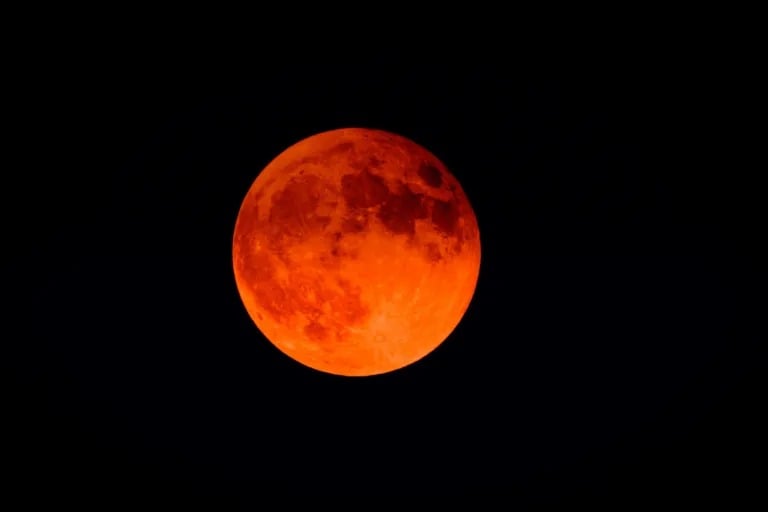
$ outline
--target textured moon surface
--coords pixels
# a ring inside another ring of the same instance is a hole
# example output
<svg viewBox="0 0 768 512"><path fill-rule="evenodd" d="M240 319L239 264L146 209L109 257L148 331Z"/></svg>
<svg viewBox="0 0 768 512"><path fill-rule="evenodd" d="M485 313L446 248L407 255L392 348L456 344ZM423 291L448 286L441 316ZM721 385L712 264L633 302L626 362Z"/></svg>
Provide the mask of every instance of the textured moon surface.
<svg viewBox="0 0 768 512"><path fill-rule="evenodd" d="M413 141L385 131L359 128L346 128L321 133L298 142L276 157L257 177L243 200L236 222L233 241L233 262L236 285L246 310L260 331L282 352L310 368L338 375L365 376L390 372L419 360L441 345L462 319L474 294L480 267L480 239L476 217L460 184L437 157Z"/></svg>

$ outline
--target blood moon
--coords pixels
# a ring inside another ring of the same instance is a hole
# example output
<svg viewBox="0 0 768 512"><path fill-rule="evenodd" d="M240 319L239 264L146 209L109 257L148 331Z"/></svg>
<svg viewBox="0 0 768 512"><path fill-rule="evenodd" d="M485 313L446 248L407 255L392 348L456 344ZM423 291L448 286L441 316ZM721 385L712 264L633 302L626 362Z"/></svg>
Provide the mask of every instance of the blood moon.
<svg viewBox="0 0 768 512"><path fill-rule="evenodd" d="M236 285L247 312L260 330L280 351L310 368L338 375L365 376L394 371L425 357L447 338L462 318L474 294L480 267L480 239L476 216L459 182L432 153L409 139L386 131L358 128L346 128L319 133L298 142L281 153L258 175L244 198L236 222L233 240L233 262Z"/></svg>

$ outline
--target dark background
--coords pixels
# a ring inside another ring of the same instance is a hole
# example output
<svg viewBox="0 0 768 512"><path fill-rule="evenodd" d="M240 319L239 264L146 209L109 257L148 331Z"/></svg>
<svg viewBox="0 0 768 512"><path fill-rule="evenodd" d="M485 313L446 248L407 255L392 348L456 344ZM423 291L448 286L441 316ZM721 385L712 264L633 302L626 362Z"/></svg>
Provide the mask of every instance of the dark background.
<svg viewBox="0 0 768 512"><path fill-rule="evenodd" d="M86 51L51 49L20 82L23 98L15 136L27 156L4 186L12 244L8 272L19 327L13 331L4 420L11 428L3 463L13 472L9 485L41 497L60 487L78 495L113 487L125 496L156 492L170 499L255 499L272 494L504 493L523 503L622 501L673 494L684 499L754 495L762 483L764 410L764 258L757 240L763 233L754 171L733 148L736 127L729 119L739 95L707 78L717 75L691 57L627 55L587 64L576 60L527 67L508 50L371 50L337 59L329 49L262 50L239 62L173 49L100 48L89 44ZM407 136L436 153L457 176L476 210L484 249L476 294L462 323L435 353L404 370L373 378L349 379L319 373L287 359L263 338L240 304L231 269L231 236L241 200L261 168L286 147L315 132L347 126L377 127Z"/></svg>

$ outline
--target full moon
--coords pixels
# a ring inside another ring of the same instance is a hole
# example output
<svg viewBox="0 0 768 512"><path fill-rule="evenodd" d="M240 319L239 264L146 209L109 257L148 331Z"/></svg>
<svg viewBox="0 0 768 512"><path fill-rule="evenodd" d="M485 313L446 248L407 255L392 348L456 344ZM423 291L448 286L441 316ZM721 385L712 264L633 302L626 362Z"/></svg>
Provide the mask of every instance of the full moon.
<svg viewBox="0 0 768 512"><path fill-rule="evenodd" d="M433 153L403 136L375 129L345 128L315 134L287 148L264 168L245 195L236 221L233 239L233 263L236 285L247 313L266 338L286 355L308 367L335 375L368 376L390 372L414 363L432 352L451 334L466 313L478 281L481 254L479 230L475 214L459 182Z"/></svg>

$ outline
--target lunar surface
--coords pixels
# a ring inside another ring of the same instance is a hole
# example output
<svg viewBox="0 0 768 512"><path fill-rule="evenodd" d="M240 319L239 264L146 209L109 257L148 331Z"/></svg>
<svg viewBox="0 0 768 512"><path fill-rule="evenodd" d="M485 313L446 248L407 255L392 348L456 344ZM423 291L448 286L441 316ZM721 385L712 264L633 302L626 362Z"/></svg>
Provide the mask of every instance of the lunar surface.
<svg viewBox="0 0 768 512"><path fill-rule="evenodd" d="M285 354L310 368L338 375L363 376L387 373L418 361L439 346L460 322L474 294L480 267L480 238L475 214L458 181L431 152L404 137L379 130L348 128L321 133L300 141L280 154L258 175L244 199L236 223L233 242L233 265L237 287L247 312L266 338Z"/></svg>

